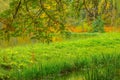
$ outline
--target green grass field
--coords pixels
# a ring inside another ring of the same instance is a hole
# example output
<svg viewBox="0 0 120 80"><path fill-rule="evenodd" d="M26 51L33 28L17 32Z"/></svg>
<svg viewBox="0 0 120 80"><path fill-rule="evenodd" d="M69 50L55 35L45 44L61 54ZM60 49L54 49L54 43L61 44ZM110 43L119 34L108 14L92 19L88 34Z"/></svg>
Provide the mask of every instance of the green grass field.
<svg viewBox="0 0 120 80"><path fill-rule="evenodd" d="M100 33L95 36L94 34L92 38L92 36L91 34L85 35L83 36L87 36L87 38L78 36L78 37L73 39L65 40L62 42L58 42L47 44L38 43L34 44L30 44L22 46L10 47L3 49L2 47L0 50L0 80L54 80L56 75L62 74L71 73L69 72L80 70L84 72L83 80L119 80L120 72L120 33ZM90 39L89 37L90 35Z"/></svg>

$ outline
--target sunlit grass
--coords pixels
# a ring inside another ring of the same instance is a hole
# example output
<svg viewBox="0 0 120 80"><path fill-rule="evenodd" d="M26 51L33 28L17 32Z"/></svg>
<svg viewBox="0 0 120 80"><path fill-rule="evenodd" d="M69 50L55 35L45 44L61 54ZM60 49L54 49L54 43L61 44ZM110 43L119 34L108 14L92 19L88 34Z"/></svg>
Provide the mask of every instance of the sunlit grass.
<svg viewBox="0 0 120 80"><path fill-rule="evenodd" d="M57 42L49 44L45 44L41 43L30 44L23 46L10 47L5 49L1 48L0 53L0 71L0 78L9 79L14 80L12 79L19 80L17 79L24 80L29 80L46 78L50 79L51 77L49 76L52 76L52 80L56 74L65 74L75 70L81 69L85 69L85 72L87 69L87 73L90 73L89 77L88 74L86 80L90 77L93 76L91 75L98 77L95 75L92 74L97 73L99 78L99 76L100 76L98 72L93 72L96 70L98 71L98 70L107 72L107 69L112 69L113 71L117 69L116 73L115 74L117 75L110 75L113 76L120 75L119 69L120 65L119 63L120 59L119 57L120 55L120 48L119 50L120 44L120 34L118 33L104 33L102 34L98 34L100 35L94 37L81 39L81 38L66 40L65 40L62 42ZM114 62L114 61L117 61L115 65ZM113 66L108 66L111 65ZM106 64L107 62L107 66Z"/></svg>

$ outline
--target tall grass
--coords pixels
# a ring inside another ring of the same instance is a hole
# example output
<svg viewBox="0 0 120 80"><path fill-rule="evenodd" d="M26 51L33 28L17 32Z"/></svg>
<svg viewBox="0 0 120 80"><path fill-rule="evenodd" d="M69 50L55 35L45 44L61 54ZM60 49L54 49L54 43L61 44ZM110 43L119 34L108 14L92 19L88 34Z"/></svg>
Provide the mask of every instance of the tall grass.
<svg viewBox="0 0 120 80"><path fill-rule="evenodd" d="M118 67L120 59L119 57L120 55L112 54L106 54L108 55L104 54L100 57L101 56L96 56L92 58L93 62L92 66L88 67L86 71L86 73L85 80L120 80L116 77L119 75L116 75L120 73L118 71L118 73L116 72L120 69Z"/></svg>
<svg viewBox="0 0 120 80"><path fill-rule="evenodd" d="M119 50L120 44L120 34L118 33L108 33L110 34L105 33L103 34L102 34L92 38L80 39L81 38L74 40L72 39L68 41L58 42L52 43L48 45L49 44L44 44L40 43L25 45L26 46L21 46L11 47L4 49L1 48L0 53L0 69L2 72L0 71L0 78L7 80L38 80L42 79L49 80L54 80L55 76L56 76L60 74L66 74L79 69L84 70L85 70L85 79L88 80L113 80L117 78L119 75L120 77L120 62L119 64L120 58L120 48ZM115 78L114 79L110 79L113 78Z"/></svg>

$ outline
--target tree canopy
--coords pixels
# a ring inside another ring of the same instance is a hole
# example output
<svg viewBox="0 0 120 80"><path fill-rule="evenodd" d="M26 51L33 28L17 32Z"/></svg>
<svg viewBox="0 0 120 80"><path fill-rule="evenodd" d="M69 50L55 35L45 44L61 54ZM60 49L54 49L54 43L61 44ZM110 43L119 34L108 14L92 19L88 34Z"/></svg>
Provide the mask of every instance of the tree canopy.
<svg viewBox="0 0 120 80"><path fill-rule="evenodd" d="M7 0L8 3L9 1L9 8L8 8L0 13L0 22L6 26L2 27L0 32L2 35L6 35L3 37L8 40L9 40L10 36L30 36L31 38L42 39L50 39L53 35L55 33L61 33L69 28L69 25L77 25L82 24L82 21L86 21L89 25L94 25L92 31L96 31L95 29L97 29L96 27L95 25L99 26L101 28L97 28L99 29L103 29L98 25L102 25L105 26L102 24L109 25L119 24L119 14L120 14L119 0ZM99 21L100 18L100 23ZM99 16L99 20L98 18ZM96 30L98 31L100 30ZM3 38L2 36L1 38Z"/></svg>

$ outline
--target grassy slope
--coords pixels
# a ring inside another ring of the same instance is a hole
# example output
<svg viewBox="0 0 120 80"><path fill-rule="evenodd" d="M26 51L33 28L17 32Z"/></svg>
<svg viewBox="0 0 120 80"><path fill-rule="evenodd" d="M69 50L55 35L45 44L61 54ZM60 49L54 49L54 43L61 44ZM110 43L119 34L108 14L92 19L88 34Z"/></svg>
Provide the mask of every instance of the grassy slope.
<svg viewBox="0 0 120 80"><path fill-rule="evenodd" d="M81 40L81 39L66 41L53 43L49 45L45 44L41 44L41 43L32 45L34 44L23 46L18 46L13 48L1 49L0 52L0 76L6 79L10 77L8 76L12 74L12 79L13 77L17 80L16 77L19 78L21 78L21 80L25 79L25 80L29 79L33 80L33 78L39 78L42 76L47 76L51 74L57 74L62 73L69 72L76 69L80 68L84 69L83 68L89 67L94 64L94 65L98 65L100 64L95 63L93 59L94 59L103 65L107 63L108 62L113 63L115 62L109 61L109 57L110 59L115 59L110 57L108 55L114 55L118 62L120 61L120 59L116 57L120 57L120 48L119 50L120 44L120 33L108 33L110 34L104 33L106 34L102 34L96 37L84 39ZM104 55L107 55L106 59L105 57L103 58ZM120 64L116 63L119 64L116 66L120 67ZM107 59L108 58L108 61ZM8 72L10 73L7 73Z"/></svg>

